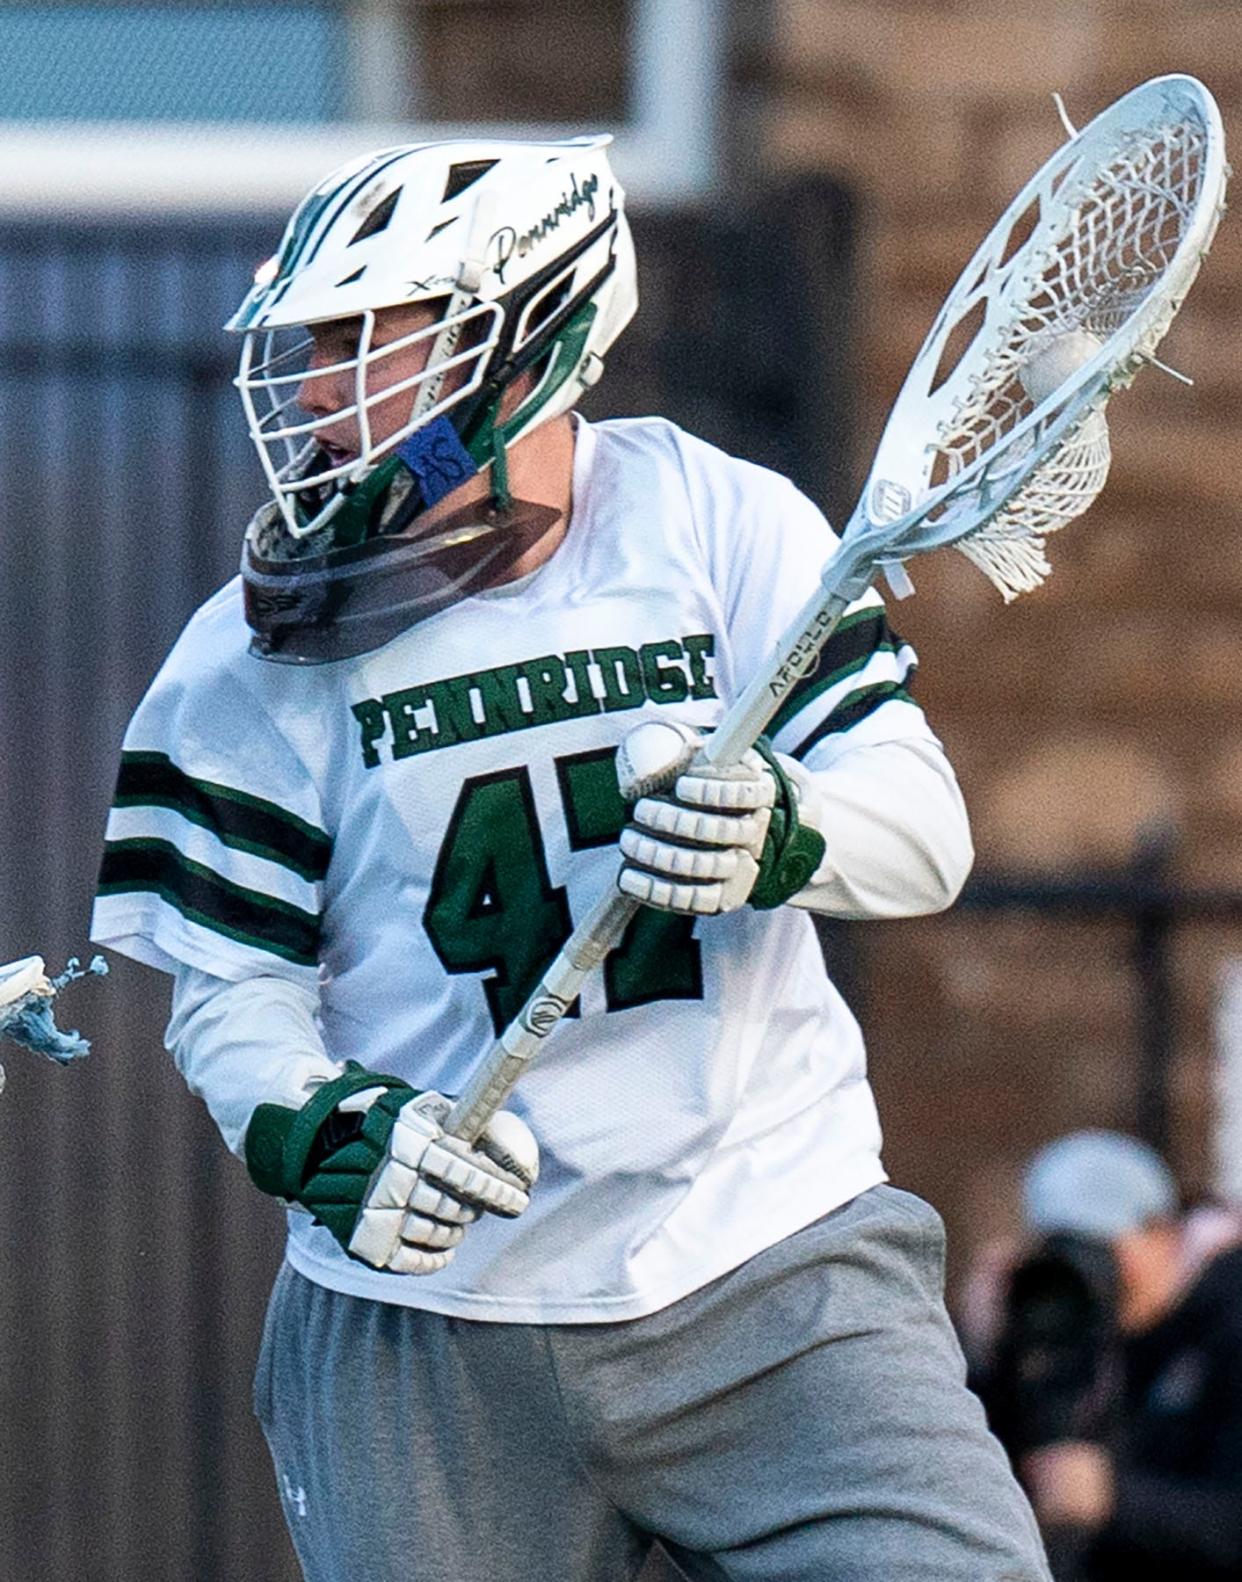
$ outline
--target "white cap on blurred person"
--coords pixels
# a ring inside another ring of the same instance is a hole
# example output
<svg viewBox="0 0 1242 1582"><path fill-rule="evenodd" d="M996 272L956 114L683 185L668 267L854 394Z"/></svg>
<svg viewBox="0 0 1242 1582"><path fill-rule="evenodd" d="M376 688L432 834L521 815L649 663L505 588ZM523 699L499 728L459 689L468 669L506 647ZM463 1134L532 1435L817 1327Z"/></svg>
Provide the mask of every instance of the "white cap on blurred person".
<svg viewBox="0 0 1242 1582"><path fill-rule="evenodd" d="M1173 1215L1178 1209L1178 1191L1172 1174L1160 1156L1146 1144L1122 1133L1089 1129L1059 1138L1041 1149L1028 1164L1022 1182L1023 1212L1028 1229L1041 1235L1063 1232L1107 1240L1139 1227L1151 1219Z"/></svg>

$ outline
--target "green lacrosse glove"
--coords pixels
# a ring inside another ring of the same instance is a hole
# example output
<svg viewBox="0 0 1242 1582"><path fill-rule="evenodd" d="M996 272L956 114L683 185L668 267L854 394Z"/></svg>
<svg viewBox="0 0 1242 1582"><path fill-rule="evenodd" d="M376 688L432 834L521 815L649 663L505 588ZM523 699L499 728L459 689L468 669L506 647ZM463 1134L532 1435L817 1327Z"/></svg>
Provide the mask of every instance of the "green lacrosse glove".
<svg viewBox="0 0 1242 1582"><path fill-rule="evenodd" d="M349 1255L378 1268L413 1274L434 1273L448 1264L467 1227L485 1211L512 1218L524 1211L538 1170L538 1149L524 1122L509 1112L497 1113L475 1147L443 1131L452 1102L436 1092L419 1092L400 1079L374 1073L351 1061L342 1076L318 1088L301 1109L263 1103L255 1109L245 1139L246 1164L252 1179L263 1192L303 1205Z"/></svg>
<svg viewBox="0 0 1242 1582"><path fill-rule="evenodd" d="M755 742L755 750L763 760L777 784L777 793L759 861L759 874L747 903L757 909L771 909L783 904L805 887L823 861L826 849L823 834L800 819L798 793L778 754L764 735Z"/></svg>

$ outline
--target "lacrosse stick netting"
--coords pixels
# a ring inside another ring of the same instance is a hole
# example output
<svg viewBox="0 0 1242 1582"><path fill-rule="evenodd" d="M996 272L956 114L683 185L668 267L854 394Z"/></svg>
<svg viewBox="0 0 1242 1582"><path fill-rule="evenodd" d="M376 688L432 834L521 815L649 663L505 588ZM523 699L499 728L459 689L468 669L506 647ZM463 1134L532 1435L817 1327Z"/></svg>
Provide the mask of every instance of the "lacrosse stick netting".
<svg viewBox="0 0 1242 1582"><path fill-rule="evenodd" d="M845 610L884 572L898 592L910 590L902 563L912 556L953 543L984 571L1008 600L1046 577L1045 537L1085 510L1104 485L1110 460L1104 404L1148 363L1185 297L1223 211L1226 168L1219 115L1210 94L1195 79L1172 75L1137 87L1070 139L1024 187L973 257L939 313L890 413L867 483L812 596L783 634L765 667L730 705L698 756L713 765L733 762L756 740L797 681L810 670ZM573 1001L587 975L620 939L639 904L613 890L580 922L519 1013L475 1070L448 1118L449 1130L473 1142ZM687 762L669 763L662 783L670 786Z"/></svg>
<svg viewBox="0 0 1242 1582"><path fill-rule="evenodd" d="M876 458L874 474L913 494L969 472L975 462L1005 442L1049 393L1084 368L1082 383L1096 398L1022 491L957 546L995 582L1007 600L1038 585L1050 571L1044 552L1046 536L1085 510L1105 484L1110 448L1102 409L1112 391L1128 383L1155 352L1194 278L1222 211L1226 168L1219 115L1210 94L1191 77L1167 77L1145 84L1112 106L1053 156L1015 199L960 277L910 372ZM910 436L893 421L911 403L921 404L936 433L920 464L909 443L922 444L927 428ZM955 364L944 371L950 350L969 337Z"/></svg>

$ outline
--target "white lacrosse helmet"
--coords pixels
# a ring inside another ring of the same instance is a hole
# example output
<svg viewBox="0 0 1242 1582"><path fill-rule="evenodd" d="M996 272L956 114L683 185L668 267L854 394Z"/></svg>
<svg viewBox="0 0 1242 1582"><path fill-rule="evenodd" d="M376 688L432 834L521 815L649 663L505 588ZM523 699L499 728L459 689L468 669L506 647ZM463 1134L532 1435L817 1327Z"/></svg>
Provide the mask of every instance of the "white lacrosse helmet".
<svg viewBox="0 0 1242 1582"><path fill-rule="evenodd" d="M350 501L372 513L386 480L374 476L381 465L402 463L414 474L423 509L489 465L496 498L507 501L504 450L537 425L570 409L603 370L603 355L632 316L637 300L633 247L623 211L623 192L609 170L606 136L547 142L463 141L393 147L340 167L311 192L294 212L277 255L265 265L227 329L245 335L237 386L283 526L297 540L339 521ZM352 403L327 417L298 409L311 347L305 328L338 320L359 321L356 354L317 373L352 379ZM384 345L373 346L376 318L386 308L421 303L440 305L434 323ZM383 371L369 381L374 366L415 341L431 344L426 365L414 376L379 390ZM335 457L317 444L315 432L345 418L356 423L361 441L358 456ZM409 389L410 417L397 432L376 440L371 433L372 408ZM516 378L534 369L534 384L514 413L499 418L501 398Z"/></svg>

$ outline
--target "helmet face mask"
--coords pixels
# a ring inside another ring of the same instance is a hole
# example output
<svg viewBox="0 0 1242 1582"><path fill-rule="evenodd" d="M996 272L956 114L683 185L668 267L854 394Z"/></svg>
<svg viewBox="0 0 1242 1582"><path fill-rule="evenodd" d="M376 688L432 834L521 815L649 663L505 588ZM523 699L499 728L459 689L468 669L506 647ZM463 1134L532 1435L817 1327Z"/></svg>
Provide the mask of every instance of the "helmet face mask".
<svg viewBox="0 0 1242 1582"><path fill-rule="evenodd" d="M319 357L314 327L259 331L246 335L236 383L268 483L291 536L302 539L326 524L353 488L412 433L478 393L487 361L497 342L503 314L495 303L474 304L376 343L377 321L404 310L366 310L355 325L353 355L326 361ZM451 348L436 363L431 360L438 345Z"/></svg>

